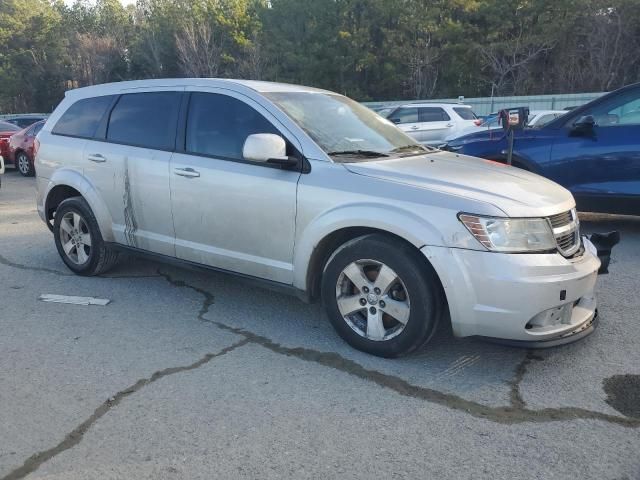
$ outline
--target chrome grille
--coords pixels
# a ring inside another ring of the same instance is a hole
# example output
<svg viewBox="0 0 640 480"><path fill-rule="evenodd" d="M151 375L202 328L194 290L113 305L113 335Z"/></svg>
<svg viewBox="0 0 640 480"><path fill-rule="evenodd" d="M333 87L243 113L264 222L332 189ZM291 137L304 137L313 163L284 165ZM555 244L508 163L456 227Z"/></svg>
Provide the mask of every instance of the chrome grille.
<svg viewBox="0 0 640 480"><path fill-rule="evenodd" d="M556 242L557 248L562 255L568 257L574 254L579 250L581 241L580 239L579 220L575 209L548 217Z"/></svg>
<svg viewBox="0 0 640 480"><path fill-rule="evenodd" d="M572 211L568 211L566 212L549 217L549 220L551 223L552 228L557 228L571 223L572 219Z"/></svg>

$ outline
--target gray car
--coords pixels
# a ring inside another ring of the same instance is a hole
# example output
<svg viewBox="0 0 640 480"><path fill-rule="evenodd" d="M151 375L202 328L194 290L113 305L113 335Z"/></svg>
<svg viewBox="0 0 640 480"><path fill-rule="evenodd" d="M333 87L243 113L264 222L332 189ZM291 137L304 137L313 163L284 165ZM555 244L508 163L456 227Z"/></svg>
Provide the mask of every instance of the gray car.
<svg viewBox="0 0 640 480"><path fill-rule="evenodd" d="M36 159L38 212L54 233L56 247L66 265L79 275L99 275L114 265L121 251L150 255L250 277L310 301L321 299L337 332L355 348L388 358L410 352L428 342L440 322L450 322L455 335L496 337L527 345L556 345L580 338L594 329L596 314L595 285L599 261L590 242L580 236L573 196L557 184L528 172L421 146L390 122L344 96L312 88L263 82L207 79L178 79L114 83L69 91L40 132Z"/></svg>

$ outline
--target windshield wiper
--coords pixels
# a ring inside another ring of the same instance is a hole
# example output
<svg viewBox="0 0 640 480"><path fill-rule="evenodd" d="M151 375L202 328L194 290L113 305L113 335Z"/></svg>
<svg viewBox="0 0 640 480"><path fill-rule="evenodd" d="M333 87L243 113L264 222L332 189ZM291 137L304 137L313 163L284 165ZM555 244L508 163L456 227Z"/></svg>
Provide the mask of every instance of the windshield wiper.
<svg viewBox="0 0 640 480"><path fill-rule="evenodd" d="M346 150L340 151L329 152L328 155L333 156L352 156L373 157L386 157L390 156L386 153L377 151L369 150Z"/></svg>

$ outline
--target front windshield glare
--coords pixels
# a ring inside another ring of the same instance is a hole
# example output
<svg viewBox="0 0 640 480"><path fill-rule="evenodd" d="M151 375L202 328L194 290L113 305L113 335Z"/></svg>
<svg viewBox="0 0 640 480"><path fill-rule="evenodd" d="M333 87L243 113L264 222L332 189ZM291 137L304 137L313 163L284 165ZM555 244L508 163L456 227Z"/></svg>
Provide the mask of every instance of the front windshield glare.
<svg viewBox="0 0 640 480"><path fill-rule="evenodd" d="M423 147L401 131L393 124L357 102L341 95L310 92L279 92L264 94L286 113L327 153L336 160L351 161L343 156L375 158L378 152L380 157L399 152L409 153L413 149L419 152L426 151Z"/></svg>

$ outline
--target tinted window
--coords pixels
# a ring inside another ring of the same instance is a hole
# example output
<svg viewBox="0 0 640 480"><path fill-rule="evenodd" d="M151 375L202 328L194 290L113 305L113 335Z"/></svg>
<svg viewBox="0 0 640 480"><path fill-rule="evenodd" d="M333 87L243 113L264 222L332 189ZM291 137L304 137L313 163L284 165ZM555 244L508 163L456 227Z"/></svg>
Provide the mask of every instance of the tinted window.
<svg viewBox="0 0 640 480"><path fill-rule="evenodd" d="M121 96L111 113L107 133L107 140L130 145L163 150L172 150L174 146L180 98L180 94L176 92L150 92L146 93L125 94Z"/></svg>
<svg viewBox="0 0 640 480"><path fill-rule="evenodd" d="M427 122L446 121L451 120L449 116L442 108L438 107L420 107L420 122Z"/></svg>
<svg viewBox="0 0 640 480"><path fill-rule="evenodd" d="M400 108L392 114L389 118L395 123L401 124L410 123L418 123L418 108Z"/></svg>
<svg viewBox="0 0 640 480"><path fill-rule="evenodd" d="M201 93L196 92L191 95L186 135L186 150L191 153L236 159L243 159L242 151L245 140L249 135L259 133L270 133L279 134L276 128L256 110L248 105L232 97L217 94Z"/></svg>
<svg viewBox="0 0 640 480"><path fill-rule="evenodd" d="M467 120L473 120L477 118L471 108L459 107L454 107L453 109L462 119Z"/></svg>
<svg viewBox="0 0 640 480"><path fill-rule="evenodd" d="M21 129L15 125L8 122L0 121L0 131L6 132L11 131L18 131Z"/></svg>
<svg viewBox="0 0 640 480"><path fill-rule="evenodd" d="M89 98L78 101L72 105L67 110L58 121L52 130L52 133L87 138L92 138L95 134L101 119L102 119L114 96L101 96L99 97Z"/></svg>

